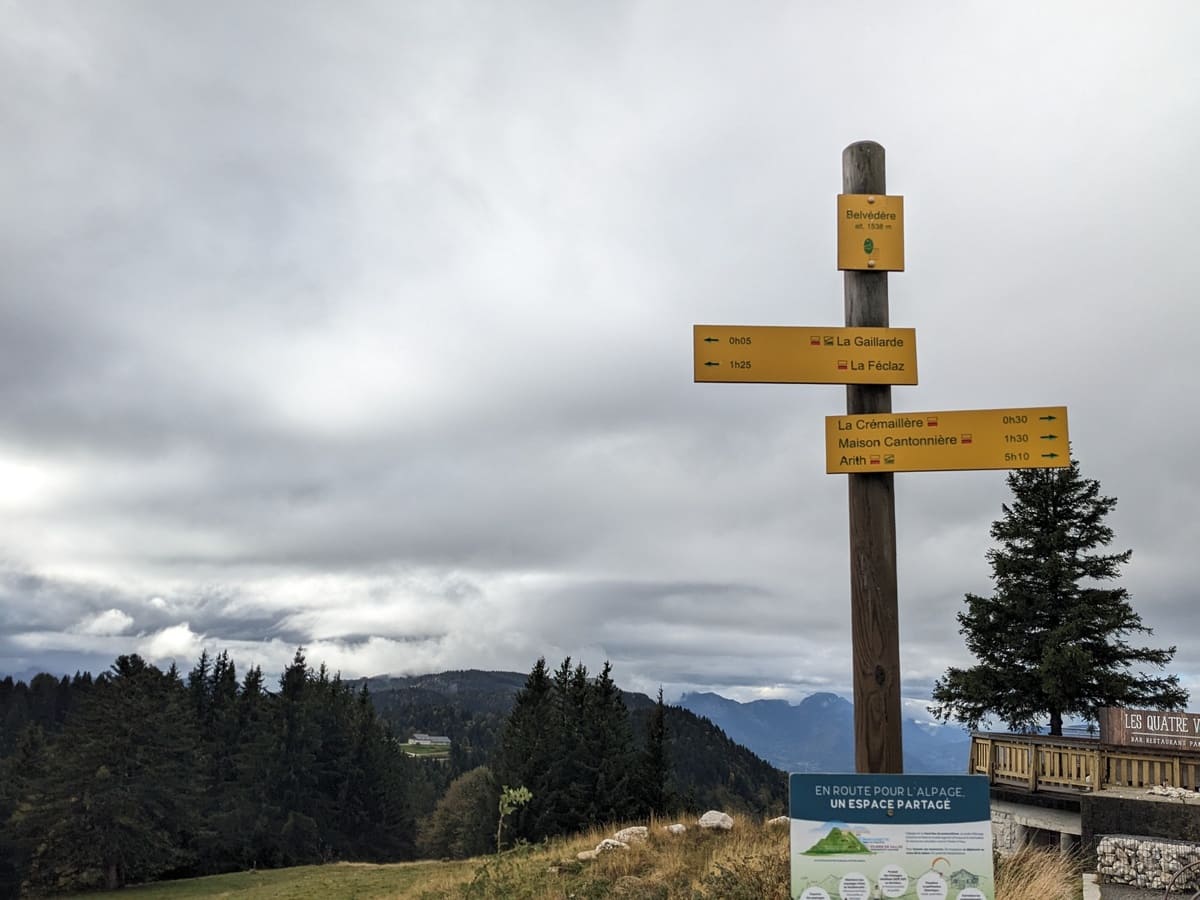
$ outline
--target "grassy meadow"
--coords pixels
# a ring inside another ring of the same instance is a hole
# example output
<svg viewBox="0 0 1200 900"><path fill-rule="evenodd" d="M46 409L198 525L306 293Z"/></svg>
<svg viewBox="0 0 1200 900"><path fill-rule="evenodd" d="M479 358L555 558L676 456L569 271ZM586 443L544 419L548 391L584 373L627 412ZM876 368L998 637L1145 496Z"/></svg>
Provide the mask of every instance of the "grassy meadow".
<svg viewBox="0 0 1200 900"><path fill-rule="evenodd" d="M345 863L237 873L127 888L117 892L79 895L94 900L184 900L188 898L236 898L248 900L481 900L585 900L789 900L789 829L737 817L731 832L707 832L690 826L686 835L671 836L655 825L647 842L604 854L590 863L577 861L576 853L592 848L615 829L593 832L472 860L378 865ZM997 874L997 900L1078 900L1081 896L1080 875L1074 862L1051 852L1031 850L1004 862Z"/></svg>
<svg viewBox="0 0 1200 900"><path fill-rule="evenodd" d="M450 751L446 746L438 746L406 743L400 746L406 755L416 758L440 758L449 759Z"/></svg>

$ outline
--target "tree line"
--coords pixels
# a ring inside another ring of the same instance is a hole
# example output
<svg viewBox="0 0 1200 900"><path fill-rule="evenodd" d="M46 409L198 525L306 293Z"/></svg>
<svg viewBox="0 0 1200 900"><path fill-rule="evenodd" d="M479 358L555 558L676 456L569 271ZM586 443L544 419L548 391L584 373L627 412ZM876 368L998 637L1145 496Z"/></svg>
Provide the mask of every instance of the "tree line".
<svg viewBox="0 0 1200 900"><path fill-rule="evenodd" d="M379 696L392 721L378 714L366 682L349 684L323 666L310 667L301 648L271 690L258 666L240 676L228 654L203 655L185 676L173 666L164 671L135 655L120 656L107 673L58 678L42 673L27 683L0 679L0 895L48 894L248 869L345 860L384 861L481 855L502 846L567 834L593 825L646 821L650 816L714 806L760 813L781 811L786 790L784 775L733 742L707 720L636 694L638 709L631 714L606 662L596 677L568 658L552 673L539 658L504 716L490 709L467 715L438 704L423 719L418 708ZM407 757L398 736L429 730L438 722L455 736L449 758L441 763ZM498 803L504 787L528 790L530 799L500 823Z"/></svg>
<svg viewBox="0 0 1200 900"><path fill-rule="evenodd" d="M51 893L242 869L318 862L334 858L382 861L409 858L415 854L415 820L422 795L430 794L428 768L408 758L373 709L365 687L357 692L322 666L313 671L300 650L281 675L277 691L268 691L260 667L252 668L240 679L226 652L212 658L206 652L185 678L173 666L165 672L134 655L120 656L108 673L57 680L39 675L29 684L0 681L0 823L0 893Z"/></svg>

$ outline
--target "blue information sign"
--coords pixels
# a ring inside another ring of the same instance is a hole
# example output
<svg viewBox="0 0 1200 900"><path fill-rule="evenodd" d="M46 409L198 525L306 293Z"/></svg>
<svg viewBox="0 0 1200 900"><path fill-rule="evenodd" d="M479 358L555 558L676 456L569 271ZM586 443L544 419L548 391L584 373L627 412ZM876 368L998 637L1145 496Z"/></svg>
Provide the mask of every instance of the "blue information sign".
<svg viewBox="0 0 1200 900"><path fill-rule="evenodd" d="M796 900L995 900L988 782L985 776L794 774L790 776L791 857L792 897Z"/></svg>

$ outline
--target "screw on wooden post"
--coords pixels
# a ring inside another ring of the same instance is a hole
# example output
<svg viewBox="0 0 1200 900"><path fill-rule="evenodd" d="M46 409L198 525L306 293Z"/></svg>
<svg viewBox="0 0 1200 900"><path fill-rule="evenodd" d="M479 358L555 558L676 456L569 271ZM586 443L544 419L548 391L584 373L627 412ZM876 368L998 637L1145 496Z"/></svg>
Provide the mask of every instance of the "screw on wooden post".
<svg viewBox="0 0 1200 900"><path fill-rule="evenodd" d="M848 474L851 586L851 608L855 748L856 771L860 773L899 773L903 772L896 554L894 479L891 473ZM889 323L887 271L844 271L845 325L853 327L887 327ZM842 154L844 194L886 195L885 149L876 142L866 141L849 145ZM892 407L890 385L847 385L847 414L891 413Z"/></svg>

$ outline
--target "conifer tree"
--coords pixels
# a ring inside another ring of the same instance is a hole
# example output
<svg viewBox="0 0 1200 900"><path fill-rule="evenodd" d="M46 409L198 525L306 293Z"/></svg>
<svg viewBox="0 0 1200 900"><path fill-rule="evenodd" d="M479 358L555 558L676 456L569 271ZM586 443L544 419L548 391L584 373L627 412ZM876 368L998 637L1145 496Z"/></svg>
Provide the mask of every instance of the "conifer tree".
<svg viewBox="0 0 1200 900"><path fill-rule="evenodd" d="M237 810L242 798L238 780L237 759L241 741L238 688L236 670L226 651L221 651L208 667L206 652L188 678L189 703L198 716L200 743L210 790L204 799L202 808L206 825L197 866L198 871L205 873L223 872L244 867L240 849L246 836L239 830ZM201 686L197 684L198 671L208 672Z"/></svg>
<svg viewBox="0 0 1200 900"><path fill-rule="evenodd" d="M188 675L187 682L188 692L198 721L202 726L207 720L211 694L210 676L211 672L211 660L206 649L204 649L196 665Z"/></svg>
<svg viewBox="0 0 1200 900"><path fill-rule="evenodd" d="M46 801L40 792L50 764L48 749L42 728L31 723L17 736L13 753L0 761L0 897L18 897L25 868L45 829L53 824L41 811Z"/></svg>
<svg viewBox="0 0 1200 900"><path fill-rule="evenodd" d="M586 757L589 779L585 786L587 801L584 816L587 824L597 825L619 821L636 814L634 775L636 771L632 732L628 710L611 676L612 666L608 660L593 683L587 707Z"/></svg>
<svg viewBox="0 0 1200 900"><path fill-rule="evenodd" d="M642 749L638 771L638 800L643 814L661 815L666 812L669 797L667 788L670 770L666 741L666 713L662 687L658 691L655 707L646 721L644 744Z"/></svg>
<svg viewBox="0 0 1200 900"><path fill-rule="evenodd" d="M515 839L538 840L545 836L536 824L544 808L538 797L544 794L549 782L550 769L556 757L555 736L552 730L552 682L544 658L539 658L515 698L512 709L503 730L494 770L497 784L529 787L535 800L515 811L506 831Z"/></svg>
<svg viewBox="0 0 1200 900"><path fill-rule="evenodd" d="M1130 646L1128 635L1151 632L1132 609L1127 590L1112 584L1133 552L1103 553L1115 535L1105 520L1118 501L1101 495L1098 481L1081 477L1077 460L1067 468L1014 470L1006 480L1014 496L990 531L999 545L988 552L996 590L991 598L966 594L966 610L957 615L968 648L979 662L968 669L950 668L934 687L932 712L943 720L955 719L973 728L992 715L1016 730L1030 730L1048 718L1050 734L1061 735L1064 716L1075 715L1094 720L1101 706L1131 705L1175 709L1186 703L1187 693L1179 687L1177 676L1150 675L1142 667L1158 669L1170 662L1176 650Z"/></svg>
<svg viewBox="0 0 1200 900"><path fill-rule="evenodd" d="M316 811L317 779L315 764L320 745L320 732L315 717L317 690L313 683L314 679L301 647L296 652L292 662L280 676L280 690L275 699L276 755L269 785L278 804L278 812L282 818L278 832L284 865L294 865L317 860L319 853L319 831L313 815Z"/></svg>
<svg viewBox="0 0 1200 900"><path fill-rule="evenodd" d="M551 715L545 737L549 756L544 775L539 779L528 780L520 783L531 789L533 795L528 818L532 820L534 833L539 837L561 834L576 830L584 816L582 812L587 806L596 765L594 754L589 744L594 724L588 720L590 689L587 668L581 663L572 666L572 658L566 657L553 675L550 696Z"/></svg>

